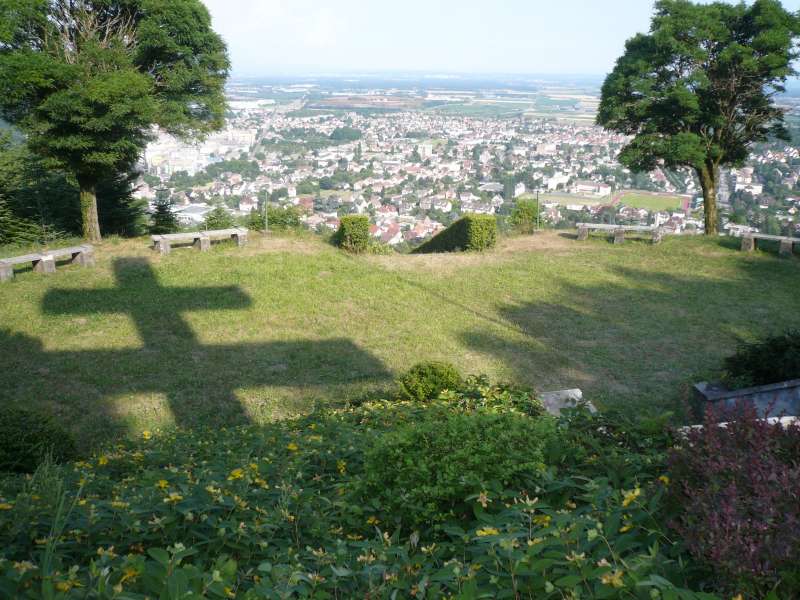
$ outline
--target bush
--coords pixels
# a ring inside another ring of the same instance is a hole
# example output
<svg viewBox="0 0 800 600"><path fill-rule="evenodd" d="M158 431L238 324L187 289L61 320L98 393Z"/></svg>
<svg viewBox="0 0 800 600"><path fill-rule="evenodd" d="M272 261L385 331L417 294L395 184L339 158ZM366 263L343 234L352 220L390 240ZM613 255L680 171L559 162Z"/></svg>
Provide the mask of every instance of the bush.
<svg viewBox="0 0 800 600"><path fill-rule="evenodd" d="M369 217L362 215L348 215L341 217L339 229L334 236L333 240L336 245L347 251L355 253L362 253L368 251L371 242L369 230Z"/></svg>
<svg viewBox="0 0 800 600"><path fill-rule="evenodd" d="M462 377L454 366L448 363L438 362L424 362L415 365L399 379L398 384L404 397L411 400L423 401L437 398L442 391L459 389L463 382Z"/></svg>
<svg viewBox="0 0 800 600"><path fill-rule="evenodd" d="M725 360L725 381L735 387L746 387L771 384L793 379L800 379L800 331L789 331L784 334L766 338L758 342L741 345L734 355Z"/></svg>
<svg viewBox="0 0 800 600"><path fill-rule="evenodd" d="M466 215L426 242L415 249L413 253L424 253L466 251L482 251L494 247L497 239L497 223L495 217L488 215Z"/></svg>
<svg viewBox="0 0 800 600"><path fill-rule="evenodd" d="M270 230L276 230L282 231L300 228L301 223L299 210L295 207L268 207L268 226ZM249 215L248 224L249 229L257 231L263 231L265 226L263 210L259 210L253 209Z"/></svg>
<svg viewBox="0 0 800 600"><path fill-rule="evenodd" d="M708 564L716 575L719 588L729 590L731 594L743 592L754 597L765 597L773 588L781 599L800 597L800 513L800 427L797 423L786 428L760 420L754 407L741 406L726 416L709 409L703 428L692 429L683 444L671 453L670 462L671 494L680 511L673 525L696 558ZM735 419L722 428L717 423L735 415Z"/></svg>
<svg viewBox="0 0 800 600"><path fill-rule="evenodd" d="M518 200L515 207L512 212L509 221L519 233L529 234L534 232L536 228L538 215L538 210L537 203L532 200Z"/></svg>
<svg viewBox="0 0 800 600"><path fill-rule="evenodd" d="M229 213L227 209L222 206L218 206L206 214L204 225L207 230L213 230L226 229L234 227L236 223L234 217Z"/></svg>
<svg viewBox="0 0 800 600"><path fill-rule="evenodd" d="M177 216L173 210L172 203L167 193L163 193L159 190L155 204L155 209L151 217L150 233L154 235L170 234L179 231L180 225Z"/></svg>
<svg viewBox="0 0 800 600"><path fill-rule="evenodd" d="M71 435L49 417L23 409L6 407L0 410L0 471L31 473L49 454L56 461L69 460L75 456L75 445Z"/></svg>
<svg viewBox="0 0 800 600"><path fill-rule="evenodd" d="M455 413L431 408L418 419L384 434L365 452L363 489L365 498L375 503L387 517L406 525L429 525L442 522L450 518L466 518L472 511L469 498L490 490L496 492L510 487L517 490L532 489L544 470L542 447L552 423L512 413Z"/></svg>

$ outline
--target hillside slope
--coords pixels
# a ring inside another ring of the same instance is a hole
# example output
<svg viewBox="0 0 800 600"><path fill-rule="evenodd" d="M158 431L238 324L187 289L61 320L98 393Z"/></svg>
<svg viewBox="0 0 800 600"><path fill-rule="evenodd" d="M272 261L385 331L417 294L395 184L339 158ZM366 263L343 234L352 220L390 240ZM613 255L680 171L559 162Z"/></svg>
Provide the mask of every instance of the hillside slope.
<svg viewBox="0 0 800 600"><path fill-rule="evenodd" d="M625 406L636 412L665 409L686 396L687 385L719 366L737 340L800 325L797 284L800 279L800 259L782 260L773 253L741 254L729 240L667 239L660 247L633 241L617 247L599 239L580 243L554 232L535 237L507 239L487 254L351 257L310 236L256 239L244 250L218 245L208 255L179 249L164 259L147 249L146 240L109 241L98 249L98 268L63 267L52 277L20 272L12 283L0 285L0 335L0 400L41 407L62 417L86 443L169 424L260 422L302 412L317 403L343 402L392 385L395 376L419 360L450 360L466 373L481 373L543 390L579 386L596 404Z"/></svg>

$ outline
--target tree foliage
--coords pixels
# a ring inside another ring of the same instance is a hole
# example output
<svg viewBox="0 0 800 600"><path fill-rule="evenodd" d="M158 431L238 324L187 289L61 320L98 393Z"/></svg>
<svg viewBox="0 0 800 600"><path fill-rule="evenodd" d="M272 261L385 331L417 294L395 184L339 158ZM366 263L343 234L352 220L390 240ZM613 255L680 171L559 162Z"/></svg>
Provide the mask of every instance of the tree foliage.
<svg viewBox="0 0 800 600"><path fill-rule="evenodd" d="M199 0L0 0L0 115L26 133L29 148L55 166L70 172L80 185L84 235L99 240L95 192L99 182L130 170L148 141L153 124L178 135L200 134L221 126L224 112L223 86L229 67L224 41L211 29L209 12Z"/></svg>
<svg viewBox="0 0 800 600"><path fill-rule="evenodd" d="M719 2L703 5L684 0L658 0L650 33L637 35L626 42L626 51L604 83L597 122L605 127L634 137L620 155L621 162L635 171L651 170L660 165L672 168L684 166L696 170L704 193L707 234L717 232L716 193L721 165L739 165L747 158L751 144L774 136L787 137L782 110L774 105L774 97L783 91L786 79L796 73L792 63L798 56L796 40L800 32L800 19L784 9L778 0L756 0L750 7L744 4L732 5Z"/></svg>

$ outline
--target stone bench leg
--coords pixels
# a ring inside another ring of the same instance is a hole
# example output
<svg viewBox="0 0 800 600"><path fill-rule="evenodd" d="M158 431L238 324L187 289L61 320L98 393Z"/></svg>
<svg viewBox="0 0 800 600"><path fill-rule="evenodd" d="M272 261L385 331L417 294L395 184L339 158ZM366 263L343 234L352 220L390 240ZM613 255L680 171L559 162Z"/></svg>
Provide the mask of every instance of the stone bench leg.
<svg viewBox="0 0 800 600"><path fill-rule="evenodd" d="M13 266L10 264L0 263L0 282L9 281L13 279L14 275Z"/></svg>
<svg viewBox="0 0 800 600"><path fill-rule="evenodd" d="M93 250L87 248L80 252L72 254L71 263L80 265L86 267L95 267L95 259Z"/></svg>
<svg viewBox="0 0 800 600"><path fill-rule="evenodd" d="M652 237L652 243L655 244L660 244L662 240L663 236L663 232L660 228L656 228L653 232Z"/></svg>
<svg viewBox="0 0 800 600"><path fill-rule="evenodd" d="M201 235L200 237L196 239L194 245L199 251L204 252L210 251L211 245L211 241L209 236L205 235Z"/></svg>
<svg viewBox="0 0 800 600"><path fill-rule="evenodd" d="M624 242L625 238L625 233L623 229L618 229L614 230L614 238L613 243L616 244L620 244Z"/></svg>
<svg viewBox="0 0 800 600"><path fill-rule="evenodd" d="M790 240L781 240L780 245L779 254L782 256L792 256L793 252L793 242Z"/></svg>
<svg viewBox="0 0 800 600"><path fill-rule="evenodd" d="M588 236L589 232L587 227L579 227L578 232L577 239L580 241L584 241L588 239Z"/></svg>
<svg viewBox="0 0 800 600"><path fill-rule="evenodd" d="M162 239L155 242L155 247L161 255L168 255L171 250L171 243L167 240Z"/></svg>
<svg viewBox="0 0 800 600"><path fill-rule="evenodd" d="M232 238L236 243L238 247L242 247L246 245L247 243L247 234L245 233L241 233L239 234L234 234L233 233Z"/></svg>
<svg viewBox="0 0 800 600"><path fill-rule="evenodd" d="M751 236L743 236L741 244L741 251L748 252L752 252L755 248L755 239Z"/></svg>
<svg viewBox="0 0 800 600"><path fill-rule="evenodd" d="M33 261L34 267L34 271L45 274L52 274L56 272L56 266L54 258L51 256L42 256L40 259Z"/></svg>

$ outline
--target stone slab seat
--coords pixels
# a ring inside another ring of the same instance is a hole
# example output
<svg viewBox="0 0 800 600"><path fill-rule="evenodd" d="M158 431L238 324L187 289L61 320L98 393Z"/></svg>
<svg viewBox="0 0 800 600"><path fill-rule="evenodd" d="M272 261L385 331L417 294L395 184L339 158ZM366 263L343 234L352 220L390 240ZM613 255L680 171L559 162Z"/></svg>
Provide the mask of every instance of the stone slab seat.
<svg viewBox="0 0 800 600"><path fill-rule="evenodd" d="M626 232L647 233L651 233L653 245L661 242L663 237L663 230L657 226L613 225L609 224L577 223L578 234L577 239L583 241L587 239L590 231L604 231L613 233L614 237L614 243L619 244L624 242Z"/></svg>
<svg viewBox="0 0 800 600"><path fill-rule="evenodd" d="M248 230L244 228L231 228L229 229L189 232L185 232L172 234L152 235L151 239L154 249L165 255L169 253L173 244L191 244L199 250L204 251L210 250L211 240L233 239L241 247L247 243Z"/></svg>
<svg viewBox="0 0 800 600"><path fill-rule="evenodd" d="M782 256L792 256L794 244L800 244L800 238L795 238L786 236L782 236L758 233L747 233L742 237L741 248L742 251L750 252L755 250L757 246L757 240L779 241L780 245L779 254Z"/></svg>
<svg viewBox="0 0 800 600"><path fill-rule="evenodd" d="M86 267L95 266L94 249L92 245L83 245L51 250L38 253L0 259L0 281L8 281L14 278L13 265L31 263L35 271L46 274L50 274L56 272L56 261L68 257L71 264L79 264Z"/></svg>

